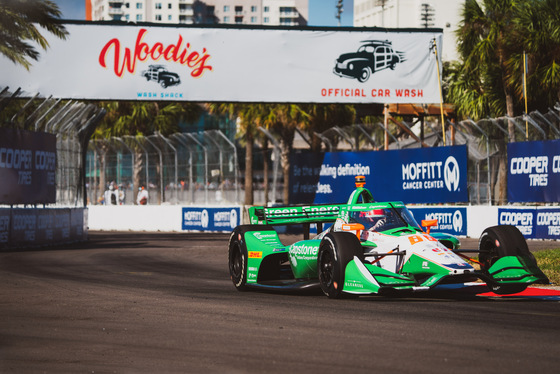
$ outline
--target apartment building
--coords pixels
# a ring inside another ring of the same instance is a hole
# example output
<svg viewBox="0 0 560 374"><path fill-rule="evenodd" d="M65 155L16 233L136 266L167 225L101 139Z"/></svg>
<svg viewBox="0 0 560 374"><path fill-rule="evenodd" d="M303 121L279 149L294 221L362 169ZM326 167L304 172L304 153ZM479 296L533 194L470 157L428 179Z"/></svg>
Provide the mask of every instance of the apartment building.
<svg viewBox="0 0 560 374"><path fill-rule="evenodd" d="M231 24L254 25L287 26L302 26L307 25L308 15L308 0L173 0L86 0L86 20L112 20L128 22L143 22L197 24Z"/></svg>
<svg viewBox="0 0 560 374"><path fill-rule="evenodd" d="M442 59L446 61L457 60L458 56L456 48L457 44L455 34L461 19L461 12L465 0L354 0L354 27L367 27L404 28L443 28L443 38Z"/></svg>

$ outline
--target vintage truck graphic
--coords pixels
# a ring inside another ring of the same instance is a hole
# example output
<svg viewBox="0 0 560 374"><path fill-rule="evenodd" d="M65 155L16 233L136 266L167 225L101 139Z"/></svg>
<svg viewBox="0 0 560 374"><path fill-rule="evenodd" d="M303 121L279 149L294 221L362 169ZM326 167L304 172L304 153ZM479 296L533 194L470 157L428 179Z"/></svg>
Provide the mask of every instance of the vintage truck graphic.
<svg viewBox="0 0 560 374"><path fill-rule="evenodd" d="M404 52L394 51L391 41L365 40L356 52L347 53L340 55L336 61L333 73L342 77L355 78L360 82L365 82L369 79L370 75L380 70L388 68L394 69L397 64L405 61L405 56Z"/></svg>

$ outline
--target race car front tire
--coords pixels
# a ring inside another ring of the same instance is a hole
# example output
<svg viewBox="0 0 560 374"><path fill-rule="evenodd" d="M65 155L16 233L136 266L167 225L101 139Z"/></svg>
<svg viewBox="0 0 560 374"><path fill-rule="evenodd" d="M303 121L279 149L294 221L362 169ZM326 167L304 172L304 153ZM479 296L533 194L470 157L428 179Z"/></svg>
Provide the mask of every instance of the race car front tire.
<svg viewBox="0 0 560 374"><path fill-rule="evenodd" d="M317 261L319 282L322 290L325 295L330 298L341 298L350 294L343 294L343 290L345 275L345 270L348 263L356 256L363 261L364 256L362 247L356 235L346 232L331 232L324 237L319 248Z"/></svg>
<svg viewBox="0 0 560 374"><path fill-rule="evenodd" d="M247 232L256 231L274 231L270 226L258 225L242 225L235 228L230 237L228 248L228 261L231 280L238 291L245 291L247 288L246 284L247 282L247 266L248 252L244 236Z"/></svg>
<svg viewBox="0 0 560 374"><path fill-rule="evenodd" d="M535 258L529 250L525 239L517 227L509 225L501 225L487 228L483 232L479 240L479 259L481 266L481 270L487 272L490 267L499 259L506 256L519 256L530 262L536 264ZM526 284L495 284L488 285L493 292L497 294L511 294L521 292L527 288Z"/></svg>

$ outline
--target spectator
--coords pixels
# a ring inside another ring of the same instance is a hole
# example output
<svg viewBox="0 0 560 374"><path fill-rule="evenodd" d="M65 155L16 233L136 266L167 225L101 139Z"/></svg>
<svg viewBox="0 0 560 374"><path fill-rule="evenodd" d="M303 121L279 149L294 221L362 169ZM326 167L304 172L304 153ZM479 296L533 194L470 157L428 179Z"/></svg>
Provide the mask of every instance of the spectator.
<svg viewBox="0 0 560 374"><path fill-rule="evenodd" d="M115 187L114 182L111 182L107 191L105 191L104 201L105 205L118 205L118 191L115 190Z"/></svg>
<svg viewBox="0 0 560 374"><path fill-rule="evenodd" d="M143 187L139 187L139 191L137 197L137 205L147 205L149 197L148 191L142 186Z"/></svg>

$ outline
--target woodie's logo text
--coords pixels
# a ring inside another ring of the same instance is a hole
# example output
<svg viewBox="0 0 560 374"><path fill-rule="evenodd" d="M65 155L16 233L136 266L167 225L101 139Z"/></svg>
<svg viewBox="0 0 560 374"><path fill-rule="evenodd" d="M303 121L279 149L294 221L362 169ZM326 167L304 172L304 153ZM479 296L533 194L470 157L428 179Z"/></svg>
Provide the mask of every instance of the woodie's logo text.
<svg viewBox="0 0 560 374"><path fill-rule="evenodd" d="M108 62L107 60L110 55L111 50L113 50L113 69L115 74L120 78L127 71L130 73L135 73L137 61L145 61L149 58L156 61L162 58L167 61L172 61L192 68L191 76L196 78L202 76L206 70L212 71L213 67L207 63L211 56L204 47L200 53L191 49L190 43L184 43L183 37L180 34L177 43L166 46L158 41L151 46L147 43L142 41L147 32L147 29L140 29L135 43L134 50L121 46L121 41L117 38L111 39L102 49L99 56L99 63L102 67L107 68Z"/></svg>

